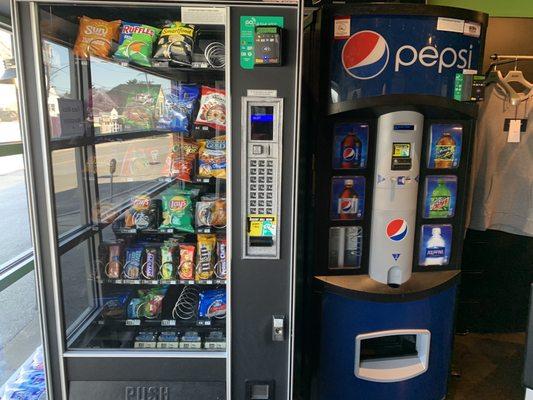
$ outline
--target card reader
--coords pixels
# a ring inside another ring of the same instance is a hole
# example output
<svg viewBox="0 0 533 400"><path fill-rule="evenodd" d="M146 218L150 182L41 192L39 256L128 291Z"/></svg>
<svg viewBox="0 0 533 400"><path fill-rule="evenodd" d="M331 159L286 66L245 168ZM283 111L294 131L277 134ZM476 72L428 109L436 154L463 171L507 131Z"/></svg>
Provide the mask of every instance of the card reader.
<svg viewBox="0 0 533 400"><path fill-rule="evenodd" d="M257 66L282 66L282 28L278 26L256 26L255 31L255 60L254 64Z"/></svg>

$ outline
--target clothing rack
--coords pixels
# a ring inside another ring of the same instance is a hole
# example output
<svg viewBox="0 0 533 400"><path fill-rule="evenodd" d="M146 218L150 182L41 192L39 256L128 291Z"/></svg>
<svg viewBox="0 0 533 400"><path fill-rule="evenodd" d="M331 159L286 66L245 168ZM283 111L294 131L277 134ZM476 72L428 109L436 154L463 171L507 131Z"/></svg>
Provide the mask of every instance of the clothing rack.
<svg viewBox="0 0 533 400"><path fill-rule="evenodd" d="M489 58L494 61L490 65L488 71L489 71L498 66L501 65L513 63L516 63L520 61L533 61L533 55L500 55L494 52Z"/></svg>

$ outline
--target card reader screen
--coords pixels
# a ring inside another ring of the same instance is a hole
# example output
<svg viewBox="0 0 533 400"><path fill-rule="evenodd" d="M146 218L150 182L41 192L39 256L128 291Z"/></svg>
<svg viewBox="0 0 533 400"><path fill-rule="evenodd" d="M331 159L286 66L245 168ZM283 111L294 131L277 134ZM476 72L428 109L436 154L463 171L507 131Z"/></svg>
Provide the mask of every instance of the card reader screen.
<svg viewBox="0 0 533 400"><path fill-rule="evenodd" d="M410 153L411 145L410 143L393 143L393 157L410 157Z"/></svg>
<svg viewBox="0 0 533 400"><path fill-rule="evenodd" d="M251 106L250 120L251 132L251 140L272 141L273 139L274 113L274 106Z"/></svg>

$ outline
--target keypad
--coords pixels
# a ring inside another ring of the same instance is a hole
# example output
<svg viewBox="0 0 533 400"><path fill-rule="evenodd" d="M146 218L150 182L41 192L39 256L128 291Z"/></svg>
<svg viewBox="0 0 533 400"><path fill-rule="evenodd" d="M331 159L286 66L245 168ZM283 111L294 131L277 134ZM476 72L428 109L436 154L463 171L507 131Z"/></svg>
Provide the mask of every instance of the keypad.
<svg viewBox="0 0 533 400"><path fill-rule="evenodd" d="M273 214L275 211L275 201L273 192L275 172L274 167L274 160L269 160L253 159L249 161L248 167L249 181L249 195L248 212L251 214Z"/></svg>

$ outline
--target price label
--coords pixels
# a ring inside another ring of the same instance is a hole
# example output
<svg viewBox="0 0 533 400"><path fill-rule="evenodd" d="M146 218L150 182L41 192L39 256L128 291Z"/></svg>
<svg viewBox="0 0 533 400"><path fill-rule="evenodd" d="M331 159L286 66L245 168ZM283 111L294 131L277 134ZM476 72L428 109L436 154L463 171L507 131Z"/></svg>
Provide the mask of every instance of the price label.
<svg viewBox="0 0 533 400"><path fill-rule="evenodd" d="M141 320L139 319L127 319L126 322L126 326L140 326L141 322Z"/></svg>
<svg viewBox="0 0 533 400"><path fill-rule="evenodd" d="M166 326L164 327L172 326L176 326L176 320L162 320L161 322L161 326Z"/></svg>

